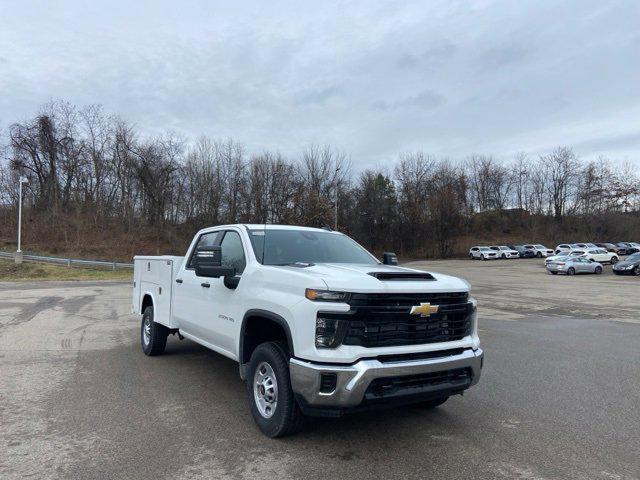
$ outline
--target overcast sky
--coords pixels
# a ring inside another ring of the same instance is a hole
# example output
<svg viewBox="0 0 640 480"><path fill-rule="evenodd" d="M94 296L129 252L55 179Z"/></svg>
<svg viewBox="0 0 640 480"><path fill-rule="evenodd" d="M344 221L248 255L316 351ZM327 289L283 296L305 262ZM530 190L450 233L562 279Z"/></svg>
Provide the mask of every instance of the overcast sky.
<svg viewBox="0 0 640 480"><path fill-rule="evenodd" d="M519 150L535 155L559 145L571 145L583 159L605 155L615 160L640 162L640 1L434 1L256 2L170 1L0 1L0 127L30 117L48 100L61 98L80 105L98 103L136 124L141 131L153 134L168 128L194 140L200 134L240 140L251 153L269 149L293 156L310 143L329 144L349 154L356 169L387 164L401 152L419 149L459 160L472 153L493 154L506 159Z"/></svg>

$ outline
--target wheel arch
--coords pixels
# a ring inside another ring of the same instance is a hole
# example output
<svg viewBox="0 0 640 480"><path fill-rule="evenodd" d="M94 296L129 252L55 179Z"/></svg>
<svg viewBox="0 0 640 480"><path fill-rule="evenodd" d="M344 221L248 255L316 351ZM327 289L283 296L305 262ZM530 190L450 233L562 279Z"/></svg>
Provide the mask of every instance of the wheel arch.
<svg viewBox="0 0 640 480"><path fill-rule="evenodd" d="M147 291L142 294L142 297L140 305L140 313L143 314L146 307L149 306L154 307L155 305L155 300L152 293Z"/></svg>
<svg viewBox="0 0 640 480"><path fill-rule="evenodd" d="M270 341L283 338L286 342L291 356L294 356L294 345L290 327L288 323L282 316L270 311L259 309L251 309L246 312L243 318L240 330L238 353L238 358L240 369L240 375L242 379L246 379L246 367L255 348L264 341Z"/></svg>

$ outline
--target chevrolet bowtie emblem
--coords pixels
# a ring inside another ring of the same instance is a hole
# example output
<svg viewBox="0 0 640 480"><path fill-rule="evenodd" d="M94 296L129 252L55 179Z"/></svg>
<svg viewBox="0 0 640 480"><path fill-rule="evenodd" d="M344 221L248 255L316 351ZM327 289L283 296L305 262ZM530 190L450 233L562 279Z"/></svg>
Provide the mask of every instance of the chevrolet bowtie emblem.
<svg viewBox="0 0 640 480"><path fill-rule="evenodd" d="M439 309L439 305L432 305L429 303L422 303L418 306L413 306L411 309L410 314L415 315L419 315L422 317L428 317L432 314L437 313Z"/></svg>

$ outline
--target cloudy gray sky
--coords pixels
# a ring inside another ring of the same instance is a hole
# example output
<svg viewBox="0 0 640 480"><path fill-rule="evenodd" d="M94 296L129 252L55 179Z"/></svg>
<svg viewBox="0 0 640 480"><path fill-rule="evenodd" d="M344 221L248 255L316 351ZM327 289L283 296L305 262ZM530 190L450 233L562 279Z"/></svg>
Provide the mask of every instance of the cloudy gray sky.
<svg viewBox="0 0 640 480"><path fill-rule="evenodd" d="M192 139L201 134L234 138L244 143L251 153L271 148L293 156L309 143L330 144L350 155L356 168L387 163L400 152L418 149L459 159L474 152L509 157L519 150L536 155L560 144L571 145L585 159L605 155L615 160L640 162L640 2L634 1L402 1L287 2L139 1L0 1L0 127L30 117L45 101L61 98L77 104L101 103L107 111L119 114L150 134L169 128Z"/></svg>

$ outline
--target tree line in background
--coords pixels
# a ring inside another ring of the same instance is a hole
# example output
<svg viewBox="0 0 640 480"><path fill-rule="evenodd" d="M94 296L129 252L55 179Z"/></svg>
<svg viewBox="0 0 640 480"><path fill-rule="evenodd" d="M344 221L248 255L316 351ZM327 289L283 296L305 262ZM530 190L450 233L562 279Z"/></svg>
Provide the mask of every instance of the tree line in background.
<svg viewBox="0 0 640 480"><path fill-rule="evenodd" d="M581 162L570 148L560 147L536 159L521 153L507 163L486 155L473 155L461 161L438 158L419 151L400 154L392 167L371 168L355 174L348 156L330 147L308 146L298 158L286 158L274 151L249 156L241 143L231 139L221 141L203 137L191 144L171 132L152 137L143 136L131 123L105 113L100 106L76 107L62 101L45 105L33 119L11 125L2 137L0 176L0 234L7 245L14 241L19 175L29 179L25 192L25 241L44 251L77 251L123 258L135 253L181 253L197 228L226 223L276 223L315 226L334 225L336 201L338 205L338 227L375 252L395 250L406 257L449 256L465 252L471 242L550 241L574 234L578 240L637 240L640 213L640 180L633 168L615 168L605 159Z"/></svg>

